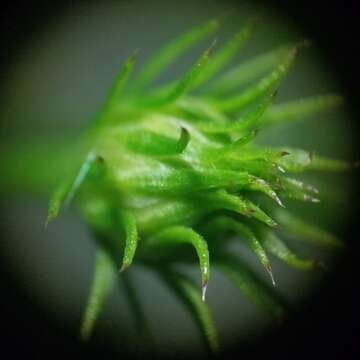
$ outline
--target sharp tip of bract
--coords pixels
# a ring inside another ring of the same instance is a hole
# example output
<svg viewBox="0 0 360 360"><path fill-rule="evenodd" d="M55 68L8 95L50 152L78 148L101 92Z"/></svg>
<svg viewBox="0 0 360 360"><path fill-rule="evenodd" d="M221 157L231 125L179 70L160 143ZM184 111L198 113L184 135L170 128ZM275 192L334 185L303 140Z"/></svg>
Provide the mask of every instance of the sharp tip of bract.
<svg viewBox="0 0 360 360"><path fill-rule="evenodd" d="M282 173L286 173L285 169L281 166L277 164L273 165L277 168L277 170L281 172Z"/></svg>
<svg viewBox="0 0 360 360"><path fill-rule="evenodd" d="M292 49L291 51L291 55L292 59L296 60L298 57L302 49L310 47L311 43L311 41L307 39L305 39L296 44L295 45Z"/></svg>
<svg viewBox="0 0 360 360"><path fill-rule="evenodd" d="M315 194L319 194L319 190L315 187L310 185L307 185L306 188L306 190L313 192Z"/></svg>
<svg viewBox="0 0 360 360"><path fill-rule="evenodd" d="M128 59L129 63L133 63L135 62L137 57L140 50L140 48L136 48L138 49L135 49L131 55L130 55Z"/></svg>
<svg viewBox="0 0 360 360"><path fill-rule="evenodd" d="M44 223L44 228L47 229L49 225L56 217L57 216L53 214L49 214L46 219Z"/></svg>
<svg viewBox="0 0 360 360"><path fill-rule="evenodd" d="M279 197L275 194L275 197L274 198L278 205L283 208L287 208L285 206Z"/></svg>
<svg viewBox="0 0 360 360"><path fill-rule="evenodd" d="M212 54L216 45L217 41L217 37L215 37L208 48L203 52L200 58L200 60L205 61L209 60L208 59ZM199 64L200 66L200 63Z"/></svg>
<svg viewBox="0 0 360 360"><path fill-rule="evenodd" d="M120 269L119 268L119 273L121 273L125 271L129 266L130 264L127 262L123 262L123 263Z"/></svg>
<svg viewBox="0 0 360 360"><path fill-rule="evenodd" d="M219 38L215 37L209 47L206 52L207 56L211 56L218 41L218 39Z"/></svg>
<svg viewBox="0 0 360 360"><path fill-rule="evenodd" d="M280 207L285 208L285 206L282 201L279 197L275 191L271 190L271 193L270 191L269 195Z"/></svg>
<svg viewBox="0 0 360 360"><path fill-rule="evenodd" d="M308 195L304 195L304 201L307 202L316 203L320 203L320 199L318 198L313 197Z"/></svg>
<svg viewBox="0 0 360 360"><path fill-rule="evenodd" d="M302 48L307 48L311 46L312 44L311 40L307 39L304 39L299 42L293 47L293 52L295 56L297 56Z"/></svg>
<svg viewBox="0 0 360 360"><path fill-rule="evenodd" d="M266 269L269 275L273 286L274 286L275 288L276 284L273 274L272 269L270 264L268 264L267 266L266 264Z"/></svg>
<svg viewBox="0 0 360 360"><path fill-rule="evenodd" d="M206 293L208 284L209 283L206 282L202 283L201 290L201 298L204 303L206 299Z"/></svg>
<svg viewBox="0 0 360 360"><path fill-rule="evenodd" d="M182 126L181 127L181 136L190 136L190 134L189 130Z"/></svg>
<svg viewBox="0 0 360 360"><path fill-rule="evenodd" d="M272 220L268 222L268 225L273 228L275 229L279 228L279 224L275 222L275 221L271 219Z"/></svg>

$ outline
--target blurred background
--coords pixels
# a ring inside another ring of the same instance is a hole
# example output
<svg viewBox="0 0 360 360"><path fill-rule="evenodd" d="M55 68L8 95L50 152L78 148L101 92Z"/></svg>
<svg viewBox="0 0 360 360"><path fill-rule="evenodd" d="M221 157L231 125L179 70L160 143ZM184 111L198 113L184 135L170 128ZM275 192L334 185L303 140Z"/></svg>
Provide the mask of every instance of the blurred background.
<svg viewBox="0 0 360 360"><path fill-rule="evenodd" d="M55 2L51 7L34 1L31 6L9 5L2 14L5 38L2 43L0 141L5 142L31 137L81 133L101 106L114 77L124 59L139 47L138 68L154 50L196 24L230 11L237 14L226 20L218 37L219 44L240 28L249 17L259 14L259 21L252 38L240 52L234 64L283 44L305 38L313 39L313 47L304 51L280 87L278 102L319 94L335 92L344 94L347 104L344 109L310 118L305 122L275 128L259 138L262 143L301 147L326 155L357 161L356 118L354 83L359 75L350 72L355 63L347 27L346 15L351 19L351 11L337 11L336 4L330 9L304 2L290 9L281 2L244 2L203 0L195 2L138 1L102 1ZM4 348L14 341L13 352L27 354L32 357L74 355L82 357L98 354L117 356L124 352L133 354L137 345L129 310L120 286L114 291L98 321L90 350L81 346L77 341L79 326L91 282L94 244L79 216L68 209L45 232L43 224L46 214L47 198L1 193L0 205L1 229L0 259L3 279L1 293L5 300L4 332L10 340ZM304 256L325 258L331 269L325 274L292 270L272 260L278 291L299 307L297 312L280 328L273 328L271 319L265 316L222 276L213 270L208 296L209 305L213 309L221 343L226 350L237 349L243 356L249 353L274 357L314 353L318 350L341 355L351 348L351 336L357 326L351 304L355 304L355 290L352 284L353 270L351 261L356 254L358 231L354 232L358 203L355 173L316 177L313 183L329 181L334 189L320 205L298 207L299 211L330 229L347 243L347 249L341 257L334 259L324 251L307 247L298 249ZM131 274L157 344L163 349L165 355L203 353L198 330L178 300L150 273L139 267L132 267ZM161 82L184 72L207 44L206 40L163 75ZM267 276L245 248L238 245L234 247L261 275ZM198 268L184 268L188 273L197 278ZM336 345L331 339L342 345L331 351Z"/></svg>

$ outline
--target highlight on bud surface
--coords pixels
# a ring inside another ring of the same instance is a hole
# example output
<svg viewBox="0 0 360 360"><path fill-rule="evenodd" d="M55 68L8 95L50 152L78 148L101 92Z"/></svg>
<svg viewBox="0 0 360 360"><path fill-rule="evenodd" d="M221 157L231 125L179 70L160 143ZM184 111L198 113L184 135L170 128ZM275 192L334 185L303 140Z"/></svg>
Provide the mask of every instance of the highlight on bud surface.
<svg viewBox="0 0 360 360"><path fill-rule="evenodd" d="M278 148L257 144L258 134L270 127L302 120L311 115L341 106L344 100L338 94L322 94L277 104L276 94L303 51L310 51L307 40L272 49L232 68L227 67L251 38L255 21L249 20L228 42L214 41L220 21L210 20L180 35L149 58L138 72L134 71L139 52L130 55L119 71L104 106L80 141L81 152L66 155L64 162L72 163L74 170L62 178L58 176L58 184L50 198L46 224L55 219L64 205L77 207L95 238L97 248L93 279L81 326L82 340L90 339L103 305L117 279L125 276L138 264L155 273L179 298L192 315L209 349L216 352L219 348L218 334L205 293L211 298L211 269L216 268L262 310L278 320L286 315L285 306L276 294L277 275L271 265L273 257L298 270L312 270L319 266L319 261L299 255L287 241L287 237L319 246L339 248L341 241L329 232L288 210L288 203L294 200L311 204L320 202L321 190L296 177L304 171L342 171L352 167L348 162L313 153L306 149L286 147L286 138ZM202 51L195 53L192 65L182 76L165 84L154 85L155 81L177 58L202 41L209 41ZM241 260L240 254L232 253L226 245L230 242L243 242L269 276L265 282ZM175 266L196 263L200 273L197 285Z"/></svg>

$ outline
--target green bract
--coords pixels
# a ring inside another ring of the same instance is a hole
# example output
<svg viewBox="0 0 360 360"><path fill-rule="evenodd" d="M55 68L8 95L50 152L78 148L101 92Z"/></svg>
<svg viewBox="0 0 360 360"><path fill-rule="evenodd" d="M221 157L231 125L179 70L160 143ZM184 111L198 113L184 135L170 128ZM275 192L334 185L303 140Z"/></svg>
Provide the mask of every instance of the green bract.
<svg viewBox="0 0 360 360"><path fill-rule="evenodd" d="M227 276L257 305L276 317L282 317L284 310L269 284L275 283L268 255L272 254L291 266L300 269L311 269L318 265L316 261L299 258L281 239L281 234L290 234L317 244L337 246L341 244L337 238L312 224L308 224L285 209L287 198L308 202L318 202L319 193L314 187L293 178L291 174L308 170L343 170L350 166L346 162L324 158L301 149L265 147L254 144L258 132L266 127L296 120L317 112L331 109L343 103L340 96L327 94L272 106L280 82L292 66L300 50L308 45L305 41L276 49L227 71L223 69L249 37L254 23L250 21L224 45L212 43L194 62L193 66L180 78L165 85L153 86L153 81L179 56L199 41L213 34L218 27L218 21L211 20L182 35L152 56L136 76L131 78L135 62L135 53L127 59L116 78L105 105L82 141L81 149L74 156L73 162L80 161L68 177L59 180L59 185L50 200L48 221L54 219L62 206L71 202L81 210L97 241L97 252L93 283L83 321L81 333L84 339L89 338L102 305L117 276L123 276L132 264L139 262L156 272L180 297L194 315L210 349L216 351L218 347L217 333L205 297L206 288L211 282L211 267L215 266ZM239 234L270 275L271 281L266 285L233 254L228 253L225 244ZM176 262L192 261L191 251L196 253L199 265L202 291L188 277L172 268ZM245 84L250 84L244 89L238 89ZM271 201L266 203L264 197L268 197Z"/></svg>

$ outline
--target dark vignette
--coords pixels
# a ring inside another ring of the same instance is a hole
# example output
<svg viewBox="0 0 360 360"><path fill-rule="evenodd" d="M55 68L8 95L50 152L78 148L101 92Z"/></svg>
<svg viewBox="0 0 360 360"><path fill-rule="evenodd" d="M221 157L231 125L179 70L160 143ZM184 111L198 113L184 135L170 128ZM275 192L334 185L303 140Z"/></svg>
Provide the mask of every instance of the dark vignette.
<svg viewBox="0 0 360 360"><path fill-rule="evenodd" d="M357 187L359 180L359 170L352 175L353 188L353 215L342 235L348 239L349 246L333 272L329 274L311 301L305 304L285 325L253 343L246 344L241 348L228 349L223 355L224 358L233 358L235 351L241 358L294 359L306 358L335 359L360 359L360 351L357 345L357 337L360 332L360 313L358 307L360 297L357 291L357 259L359 247L359 230L357 222L359 191ZM356 118L357 105L359 101L358 85L360 81L359 65L360 61L360 44L358 40L358 20L355 2L315 0L293 1L278 0L272 2L275 9L290 18L320 45L332 68L336 69L340 85L349 102L352 114L354 134L358 134L359 126ZM22 289L15 286L12 277L0 263L0 291L2 298L0 329L0 354L5 357L7 351L12 357L25 356L29 359L56 358L113 358L113 354L101 347L84 349L75 339L65 335L59 326L48 320L45 312L31 303ZM26 3L19 1L12 1L1 5L0 32L2 36L0 40L1 57L0 80L6 71L7 67L18 54L17 49L31 41L31 37L37 33L64 9L72 6L75 2L69 0L46 2L33 0ZM358 147L353 155L353 160L360 160ZM229 6L236 7L236 1L229 1ZM7 235L1 232L1 237Z"/></svg>

